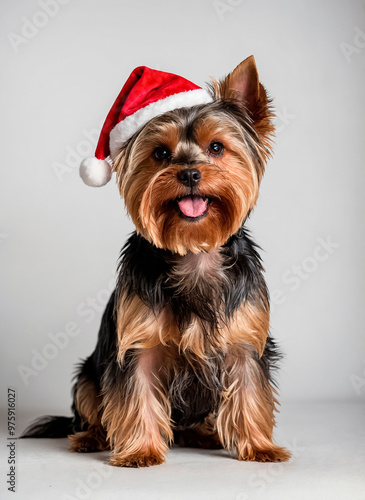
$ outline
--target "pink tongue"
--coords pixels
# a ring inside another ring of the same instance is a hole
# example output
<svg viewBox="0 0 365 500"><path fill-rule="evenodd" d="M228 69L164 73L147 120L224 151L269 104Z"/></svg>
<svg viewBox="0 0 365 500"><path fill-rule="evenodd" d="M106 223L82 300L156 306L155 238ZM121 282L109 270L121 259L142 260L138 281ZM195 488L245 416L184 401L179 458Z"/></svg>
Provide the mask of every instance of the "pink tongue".
<svg viewBox="0 0 365 500"><path fill-rule="evenodd" d="M206 209L207 205L207 200L203 200L200 196L194 195L189 195L191 196L186 196L181 199L178 203L180 209L183 214L189 217L198 217L203 214Z"/></svg>

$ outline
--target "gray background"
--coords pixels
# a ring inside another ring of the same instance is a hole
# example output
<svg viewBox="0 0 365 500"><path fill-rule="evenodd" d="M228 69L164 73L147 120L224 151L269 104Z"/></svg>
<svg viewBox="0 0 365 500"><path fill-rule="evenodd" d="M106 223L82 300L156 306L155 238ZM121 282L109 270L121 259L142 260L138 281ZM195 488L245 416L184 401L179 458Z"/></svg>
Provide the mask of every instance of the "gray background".
<svg viewBox="0 0 365 500"><path fill-rule="evenodd" d="M21 1L1 3L2 58L0 219L1 305L1 404L6 405L6 385L18 390L18 412L43 413L68 413L72 372L77 361L91 353L94 347L102 311L113 284L118 253L132 227L114 182L101 189L86 188L77 175L78 159L93 153L101 123L132 69L140 64L179 74L203 86L210 76L223 77L247 56L254 53L262 82L272 95L278 114L275 156L268 166L258 205L248 225L258 243L265 249L263 256L273 300L272 332L286 354L280 377L281 401L362 400L365 393L364 284L364 117L365 35L357 36L356 28L365 33L365 2L360 0L326 1L189 0L171 1L64 0L58 11L46 16L40 1ZM74 336L62 335L64 346L55 348L53 334L64 332L70 322L78 324ZM332 241L332 248L323 248L323 241ZM54 359L41 360L45 353Z"/></svg>

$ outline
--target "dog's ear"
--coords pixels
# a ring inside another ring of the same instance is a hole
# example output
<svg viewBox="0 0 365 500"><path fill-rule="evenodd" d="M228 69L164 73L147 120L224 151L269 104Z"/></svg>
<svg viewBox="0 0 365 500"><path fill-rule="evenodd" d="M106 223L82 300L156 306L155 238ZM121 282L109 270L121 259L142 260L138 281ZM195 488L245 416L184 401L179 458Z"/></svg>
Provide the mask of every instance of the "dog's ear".
<svg viewBox="0 0 365 500"><path fill-rule="evenodd" d="M260 83L254 56L252 55L243 61L223 80L219 82L213 81L216 98L226 100L234 100L248 112L252 120L256 130L262 141L269 146L270 139L269 138L273 133L274 129L272 121L274 114L270 105L270 100L262 84Z"/></svg>
<svg viewBox="0 0 365 500"><path fill-rule="evenodd" d="M259 79L254 57L251 55L238 65L220 84L220 96L224 99L229 99L233 98L244 104L251 115L254 115L260 98L260 86Z"/></svg>

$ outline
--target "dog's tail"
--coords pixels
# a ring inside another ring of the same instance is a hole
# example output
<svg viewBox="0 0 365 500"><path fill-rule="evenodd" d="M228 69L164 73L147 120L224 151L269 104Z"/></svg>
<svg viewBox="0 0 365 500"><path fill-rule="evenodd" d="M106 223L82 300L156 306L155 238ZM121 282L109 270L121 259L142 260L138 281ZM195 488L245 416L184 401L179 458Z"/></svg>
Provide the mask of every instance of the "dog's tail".
<svg viewBox="0 0 365 500"><path fill-rule="evenodd" d="M66 437L74 432L74 417L50 416L45 416L39 418L29 425L24 432L20 437L23 438L61 438Z"/></svg>

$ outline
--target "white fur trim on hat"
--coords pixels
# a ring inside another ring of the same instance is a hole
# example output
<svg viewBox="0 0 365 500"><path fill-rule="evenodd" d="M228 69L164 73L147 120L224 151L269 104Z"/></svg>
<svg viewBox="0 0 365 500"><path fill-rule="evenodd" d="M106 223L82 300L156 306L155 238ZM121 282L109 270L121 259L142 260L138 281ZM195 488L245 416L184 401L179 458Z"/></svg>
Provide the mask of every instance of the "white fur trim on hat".
<svg viewBox="0 0 365 500"><path fill-rule="evenodd" d="M110 133L110 140L109 145L111 158L114 160L122 145L127 141L143 126L154 117L173 110L196 105L209 103L213 101L212 95L206 89L195 89L189 91L178 93L152 103L138 110L133 114L127 117L113 128Z"/></svg>
<svg viewBox="0 0 365 500"><path fill-rule="evenodd" d="M110 163L106 160L102 160L95 158L86 158L81 162L79 172L82 179L86 185L94 187L99 187L103 186L109 182L111 178L112 174L112 169Z"/></svg>

